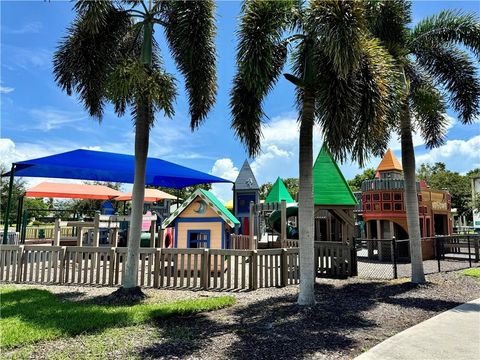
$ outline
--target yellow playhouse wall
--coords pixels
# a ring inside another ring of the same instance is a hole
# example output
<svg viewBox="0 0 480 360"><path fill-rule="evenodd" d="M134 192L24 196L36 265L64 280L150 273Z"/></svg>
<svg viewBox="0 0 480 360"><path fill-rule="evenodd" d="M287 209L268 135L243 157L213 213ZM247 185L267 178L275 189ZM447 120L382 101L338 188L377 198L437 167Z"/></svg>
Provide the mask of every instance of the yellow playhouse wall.
<svg viewBox="0 0 480 360"><path fill-rule="evenodd" d="M210 217L219 217L219 213L218 215L211 207L207 205L205 213L201 214L200 214L194 211L198 209L199 205L199 204L195 202L200 198L196 197L198 198L192 202L192 203L178 216L182 218L189 217L195 218Z"/></svg>
<svg viewBox="0 0 480 360"><path fill-rule="evenodd" d="M177 248L187 248L188 243L187 238L187 234L188 230L210 230L210 248L217 249L221 249L222 245L222 222L180 222L176 225L178 226L177 231L178 231L177 238Z"/></svg>

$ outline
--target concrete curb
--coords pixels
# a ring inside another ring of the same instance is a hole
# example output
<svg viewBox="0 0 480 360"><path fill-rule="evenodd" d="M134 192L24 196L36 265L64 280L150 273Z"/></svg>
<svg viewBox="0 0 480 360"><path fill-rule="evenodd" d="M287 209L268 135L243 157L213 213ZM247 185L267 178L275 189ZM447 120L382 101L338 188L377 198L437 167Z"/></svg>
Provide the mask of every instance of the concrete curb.
<svg viewBox="0 0 480 360"><path fill-rule="evenodd" d="M480 359L480 298L456 307L403 331L384 341L356 358L360 360L395 360L446 359L465 360Z"/></svg>

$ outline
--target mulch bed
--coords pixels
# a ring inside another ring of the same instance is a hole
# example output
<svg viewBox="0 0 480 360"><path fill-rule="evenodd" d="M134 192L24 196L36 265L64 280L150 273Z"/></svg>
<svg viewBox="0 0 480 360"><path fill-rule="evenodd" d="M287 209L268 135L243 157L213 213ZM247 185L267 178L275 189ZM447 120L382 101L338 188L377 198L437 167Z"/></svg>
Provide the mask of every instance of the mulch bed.
<svg viewBox="0 0 480 360"><path fill-rule="evenodd" d="M353 278L345 280L318 279L316 287L316 305L310 308L300 308L295 304L298 287L272 288L237 294L237 305L219 311L149 324L141 330L158 334L147 344L143 343L132 352L114 355L148 358L257 359L303 358L326 359L351 359L389 337L439 313L466 302L480 297L480 280L463 276L456 272L444 272L427 275L428 284L415 286L403 279L390 281L372 281ZM163 301L175 298L206 296L218 296L220 293L156 290L147 290L148 301L157 297ZM109 289L72 288L82 300L101 297ZM32 358L44 356L53 343L38 344ZM70 287L45 287L66 297Z"/></svg>

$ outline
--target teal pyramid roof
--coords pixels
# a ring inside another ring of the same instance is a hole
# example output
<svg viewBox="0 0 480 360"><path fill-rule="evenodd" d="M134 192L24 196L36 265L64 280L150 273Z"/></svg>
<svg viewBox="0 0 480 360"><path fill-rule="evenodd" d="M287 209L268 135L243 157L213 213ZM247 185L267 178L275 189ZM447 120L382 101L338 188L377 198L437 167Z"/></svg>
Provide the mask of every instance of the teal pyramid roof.
<svg viewBox="0 0 480 360"><path fill-rule="evenodd" d="M283 200L284 200L288 203L292 203L295 201L294 200L288 191L285 185L279 176L276 181L272 187L266 198L265 203L279 202Z"/></svg>
<svg viewBox="0 0 480 360"><path fill-rule="evenodd" d="M357 201L337 164L328 150L325 145L323 145L314 165L313 170L314 204L317 205L356 205Z"/></svg>

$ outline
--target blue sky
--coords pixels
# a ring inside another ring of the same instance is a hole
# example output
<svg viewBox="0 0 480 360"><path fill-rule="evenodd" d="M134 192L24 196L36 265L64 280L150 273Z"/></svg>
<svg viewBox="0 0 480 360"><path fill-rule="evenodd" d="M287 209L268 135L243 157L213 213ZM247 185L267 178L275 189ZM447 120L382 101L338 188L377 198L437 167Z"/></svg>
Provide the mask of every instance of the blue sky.
<svg viewBox="0 0 480 360"><path fill-rule="evenodd" d="M101 124L89 118L76 97L69 97L56 86L52 72L52 55L58 43L74 16L71 2L17 1L1 1L1 72L0 76L1 114L0 159L4 163L38 157L83 147L93 149L133 154L133 129L130 117L117 118L110 108ZM171 120L158 116L156 125L151 135L150 156L158 157L213 174L234 179L246 156L243 146L236 140L230 127L229 94L235 69L235 32L241 3L234 1L218 2L217 11L218 92L216 104L205 123L198 131L190 133L188 107L181 75L178 82L179 93L175 106L176 116ZM295 110L293 104L293 86L282 78L265 102L265 109L271 121L264 131L265 137L261 156L250 160L259 183L275 180L277 176L294 178L298 173L298 136ZM444 161L451 170L465 172L480 165L480 123L465 126L457 123L455 113L449 109L448 113L451 123L446 144L440 148L429 151L425 149L420 139L416 137L417 166L423 162ZM413 22L447 8L479 12L479 3L475 1L419 1L413 3ZM360 171L357 164L347 163L340 165L346 177L351 178ZM166 48L162 47L168 72L178 75ZM229 189L218 187L215 192L225 201L229 196ZM391 144L397 156L401 156L398 143L394 137ZM316 151L322 146L318 130L315 139ZM376 166L379 160L371 159L371 166ZM160 31L157 38L163 44Z"/></svg>

